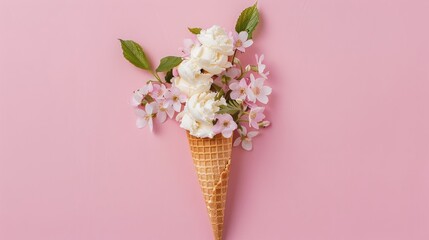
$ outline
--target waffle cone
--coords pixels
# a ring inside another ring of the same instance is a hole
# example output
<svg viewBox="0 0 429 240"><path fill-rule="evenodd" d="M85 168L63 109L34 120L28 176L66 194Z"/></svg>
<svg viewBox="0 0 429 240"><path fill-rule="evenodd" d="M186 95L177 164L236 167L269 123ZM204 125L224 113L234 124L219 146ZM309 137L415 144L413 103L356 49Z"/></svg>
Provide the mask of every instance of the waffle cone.
<svg viewBox="0 0 429 240"><path fill-rule="evenodd" d="M196 169L200 186L202 190L214 234L214 240L222 240L222 236L224 228L224 219L226 198L230 168L232 148L232 137L226 138L219 134L212 138L200 138L192 136L187 132L188 139L193 160L194 165Z"/></svg>

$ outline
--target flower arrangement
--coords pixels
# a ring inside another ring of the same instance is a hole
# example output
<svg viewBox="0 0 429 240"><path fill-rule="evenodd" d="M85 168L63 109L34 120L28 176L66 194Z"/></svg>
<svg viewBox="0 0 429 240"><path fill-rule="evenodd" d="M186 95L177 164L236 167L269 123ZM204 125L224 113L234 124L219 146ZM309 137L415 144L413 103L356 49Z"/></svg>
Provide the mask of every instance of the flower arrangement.
<svg viewBox="0 0 429 240"><path fill-rule="evenodd" d="M230 170L232 147L241 145L244 150L252 150L252 139L259 134L259 129L268 127L271 123L265 119L264 105L268 103L272 89L264 84L269 74L263 61L264 55L256 56L255 63L244 65L238 56L253 45L252 35L259 22L259 13L255 3L240 14L235 27L235 31L227 33L222 27L215 25L207 29L195 28L188 29L195 36L191 39L185 39L180 56L168 56L161 59L157 69L153 68L141 46L132 40L120 40L124 57L135 66L151 73L153 77L144 86L133 93L132 101L137 117L136 123L139 128L147 126L152 130L154 122L164 123L168 118L175 119L180 123L180 127L186 130L192 156L212 226L215 239L222 240L223 226L227 188ZM233 141L234 132L238 132L238 137Z"/></svg>
<svg viewBox="0 0 429 240"><path fill-rule="evenodd" d="M139 129L148 126L152 131L154 122L164 123L168 118L172 119L176 115L175 119L180 122L180 126L190 132L193 136L203 138L212 138L218 133L227 138L231 137L236 130L239 135L234 142L234 146L241 146L246 150L252 150L252 139L259 134L259 129L267 127L271 124L265 118L263 105L268 103L272 89L264 84L269 74L263 61L265 55L257 56L254 64L244 66L240 60L238 55L253 45L252 34L260 20L256 4L244 10L236 23L235 31L227 33L224 29L219 26L215 25L207 29L195 28L188 28L195 38L184 40L184 47L180 48L181 56L169 56L162 58L158 67L154 70L141 46L132 40L120 40L125 58L135 66L150 72L155 78L147 81L146 85L134 92L132 101L137 117L136 125ZM163 73L163 78L158 74Z"/></svg>

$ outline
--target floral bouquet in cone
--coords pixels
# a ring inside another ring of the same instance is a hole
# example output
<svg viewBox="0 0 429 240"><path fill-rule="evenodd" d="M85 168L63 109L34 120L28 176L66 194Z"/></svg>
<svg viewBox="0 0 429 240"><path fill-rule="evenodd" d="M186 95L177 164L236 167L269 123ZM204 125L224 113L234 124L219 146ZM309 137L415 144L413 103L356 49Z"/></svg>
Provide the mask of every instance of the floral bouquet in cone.
<svg viewBox="0 0 429 240"><path fill-rule="evenodd" d="M243 149L251 151L252 147L252 139L258 135L260 129L270 126L270 122L265 119L264 108L272 89L264 84L268 77L269 73L263 63L264 55L256 55L253 63L244 64L239 58L247 49L253 45L253 33L259 22L259 14L256 4L242 11L237 21L234 31L228 32L220 26L215 25L206 29L198 28L188 28L194 37L185 40L179 56L169 56L162 58L156 69L153 68L141 46L132 40L120 40L124 57L135 66L151 73L154 77L148 80L144 86L133 93L132 101L137 117L136 125L139 129L148 126L152 131L154 122L163 123L168 119L174 119L180 123L180 127L186 130L192 156L216 240L221 240L224 227L224 220L226 197L231 161L232 147L241 145Z"/></svg>

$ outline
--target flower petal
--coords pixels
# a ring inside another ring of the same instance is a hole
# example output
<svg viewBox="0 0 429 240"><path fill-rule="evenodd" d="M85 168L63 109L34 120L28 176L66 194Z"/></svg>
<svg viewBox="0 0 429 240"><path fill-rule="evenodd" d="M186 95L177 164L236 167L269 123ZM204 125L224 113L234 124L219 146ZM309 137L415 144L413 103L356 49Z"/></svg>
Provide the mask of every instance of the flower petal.
<svg viewBox="0 0 429 240"><path fill-rule="evenodd" d="M137 128L143 128L147 125L147 121L143 118L137 118L136 120L136 124Z"/></svg>
<svg viewBox="0 0 429 240"><path fill-rule="evenodd" d="M243 126L242 127L240 131L239 129L240 134L243 136L247 135L247 128Z"/></svg>
<svg viewBox="0 0 429 240"><path fill-rule="evenodd" d="M230 94L231 99L235 100L236 99L240 98L240 92L236 91L232 91Z"/></svg>
<svg viewBox="0 0 429 240"><path fill-rule="evenodd" d="M229 87L231 90L238 90L239 88L239 84L240 83L234 82L230 84Z"/></svg>
<svg viewBox="0 0 429 240"><path fill-rule="evenodd" d="M168 108L167 110L167 114L171 120L173 117L175 112L172 108Z"/></svg>
<svg viewBox="0 0 429 240"><path fill-rule="evenodd" d="M255 86L263 87L262 86L264 85L265 79L263 78L257 78L256 80L255 78L254 85Z"/></svg>
<svg viewBox="0 0 429 240"><path fill-rule="evenodd" d="M250 39L250 40L245 41L242 46L245 48L247 48L251 46L253 44L253 40Z"/></svg>
<svg viewBox="0 0 429 240"><path fill-rule="evenodd" d="M159 112L158 112L156 117L157 119L160 123L164 123L166 121L167 117L167 116L166 112L162 111L161 111Z"/></svg>
<svg viewBox="0 0 429 240"><path fill-rule="evenodd" d="M248 140L243 140L242 143L242 148L248 151L252 150L252 142Z"/></svg>
<svg viewBox="0 0 429 240"><path fill-rule="evenodd" d="M248 100L254 103L255 101L256 103L256 97L253 92L250 88L247 88L246 91L247 96Z"/></svg>
<svg viewBox="0 0 429 240"><path fill-rule="evenodd" d="M236 68L231 68L227 70L225 75L233 79L239 76L241 72L240 69Z"/></svg>
<svg viewBox="0 0 429 240"><path fill-rule="evenodd" d="M246 88L247 86L246 80L244 78L240 80L239 85L241 88Z"/></svg>
<svg viewBox="0 0 429 240"><path fill-rule="evenodd" d="M228 138L232 136L233 131L229 129L224 129L222 132L223 137Z"/></svg>
<svg viewBox="0 0 429 240"><path fill-rule="evenodd" d="M212 131L213 129L213 132L217 133L215 134L222 132L223 128L223 127L218 121L218 123L214 125Z"/></svg>
<svg viewBox="0 0 429 240"><path fill-rule="evenodd" d="M147 114L152 114L154 109L154 105L152 103L148 103L147 105L146 103L145 110Z"/></svg>
<svg viewBox="0 0 429 240"><path fill-rule="evenodd" d="M241 142L241 137L239 137L236 139L235 140L233 144L233 146L239 146Z"/></svg>
<svg viewBox="0 0 429 240"><path fill-rule="evenodd" d="M261 55L258 62L259 62L261 65L264 59L264 54L261 54Z"/></svg>
<svg viewBox="0 0 429 240"><path fill-rule="evenodd" d="M136 108L135 111L136 115L143 118L144 117L147 115L145 111L139 108Z"/></svg>
<svg viewBox="0 0 429 240"><path fill-rule="evenodd" d="M247 31L243 31L239 33L238 36L241 41L244 42L248 39L248 33Z"/></svg>
<svg viewBox="0 0 429 240"><path fill-rule="evenodd" d="M131 105L137 107L135 106L139 106L140 105L143 98L143 96L139 94L137 94L135 93L132 97L131 101Z"/></svg>
<svg viewBox="0 0 429 240"><path fill-rule="evenodd" d="M259 132L257 131L252 131L248 133L247 136L251 138L253 138L257 136L258 134L259 136Z"/></svg>
<svg viewBox="0 0 429 240"><path fill-rule="evenodd" d="M267 65L262 64L258 64L258 71L260 75L264 74L264 73L266 66Z"/></svg>
<svg viewBox="0 0 429 240"><path fill-rule="evenodd" d="M181 104L179 102L175 102L173 105L173 107L174 111L179 112L180 112L181 108Z"/></svg>
<svg viewBox="0 0 429 240"><path fill-rule="evenodd" d="M264 104L267 104L269 100L267 96L265 95L259 95L258 97L257 95L257 100Z"/></svg>
<svg viewBox="0 0 429 240"><path fill-rule="evenodd" d="M251 121L250 123L249 121L249 126L250 126L256 129L259 129L259 125L258 125L257 121Z"/></svg>
<svg viewBox="0 0 429 240"><path fill-rule="evenodd" d="M153 91L153 87L152 82L149 82L146 87L147 92L149 93Z"/></svg>
<svg viewBox="0 0 429 240"><path fill-rule="evenodd" d="M263 96L264 95L270 95L272 92L272 88L267 86L263 86L262 89Z"/></svg>
<svg viewBox="0 0 429 240"><path fill-rule="evenodd" d="M231 120L230 125L229 129L230 128L233 132L236 128L237 129L238 126L237 125L235 121ZM231 118L232 120L232 115Z"/></svg>
<svg viewBox="0 0 429 240"><path fill-rule="evenodd" d="M251 83L255 82L255 78L253 74L250 74L250 77Z"/></svg>
<svg viewBox="0 0 429 240"><path fill-rule="evenodd" d="M153 129L153 122L152 118L149 118L148 122L147 122L150 130L152 133Z"/></svg>

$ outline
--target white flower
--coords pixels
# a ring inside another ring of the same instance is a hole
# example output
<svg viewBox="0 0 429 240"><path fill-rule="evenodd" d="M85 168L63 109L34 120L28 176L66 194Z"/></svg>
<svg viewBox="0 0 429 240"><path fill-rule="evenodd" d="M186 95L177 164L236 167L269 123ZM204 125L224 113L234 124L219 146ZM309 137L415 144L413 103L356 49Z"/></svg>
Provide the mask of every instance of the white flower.
<svg viewBox="0 0 429 240"><path fill-rule="evenodd" d="M234 32L233 36L234 42L234 47L238 50L242 52L245 52L245 48L246 48L250 47L253 43L253 40L249 39L248 38L248 33L247 31L243 31L238 34L239 33Z"/></svg>
<svg viewBox="0 0 429 240"><path fill-rule="evenodd" d="M201 30L200 34L196 35L200 43L204 46L212 49L217 52L221 53L221 54L230 56L234 54L233 47L233 41L232 37L227 34L224 29L219 26L215 25L210 28L205 30Z"/></svg>
<svg viewBox="0 0 429 240"><path fill-rule="evenodd" d="M139 106L139 104L140 106L142 101L144 97L144 95L140 92L140 88L139 90L136 90L133 94L131 100L131 105L135 107Z"/></svg>
<svg viewBox="0 0 429 240"><path fill-rule="evenodd" d="M247 88L247 96L250 101L254 103L255 103L257 99L258 101L264 104L268 104L268 98L267 96L271 94L272 90L271 87L265 86L264 85L265 78L255 78L253 74L251 74L250 77L251 82L249 88Z"/></svg>
<svg viewBox="0 0 429 240"><path fill-rule="evenodd" d="M165 94L166 102L168 105L172 106L172 107L176 112L180 112L182 105L182 103L186 102L187 97L176 87L171 87L167 93Z"/></svg>
<svg viewBox="0 0 429 240"><path fill-rule="evenodd" d="M207 137L212 138L216 134L213 130L213 122L215 119L216 114L220 109L220 105L226 105L225 99L223 97L218 100L215 99L216 93L214 92L202 92L204 93L197 94L190 97L187 102L183 111L177 115L176 120L181 121L180 127L181 127L189 131L191 135L196 137L205 138Z"/></svg>
<svg viewBox="0 0 429 240"><path fill-rule="evenodd" d="M167 89L165 85L163 84L155 84L154 83L153 88L150 94L152 98L159 100L160 100L164 99L164 95L167 91Z"/></svg>
<svg viewBox="0 0 429 240"><path fill-rule="evenodd" d="M258 57L257 53L255 56L257 64L257 70L260 75L264 78L266 79L268 78L267 76L269 75L269 71L265 72L266 65L262 63L264 59L264 55L263 54L259 57Z"/></svg>
<svg viewBox="0 0 429 240"><path fill-rule="evenodd" d="M158 111L158 106L156 102L154 102L146 104L145 109L145 110L138 108L136 110L136 115L138 116L136 122L136 126L139 128L144 128L147 124L152 132L153 128L153 118L155 118Z"/></svg>
<svg viewBox="0 0 429 240"><path fill-rule="evenodd" d="M178 89L189 97L195 94L199 94L199 93L208 91L210 88L213 81L211 74L207 74L201 73L201 69L198 65L197 62L192 59L188 59L183 61L178 67L179 76L172 79L174 86L178 88Z"/></svg>
<svg viewBox="0 0 429 240"><path fill-rule="evenodd" d="M163 123L166 121L167 117L167 115L170 119L173 118L174 114L175 110L174 112L173 106L168 103L164 102L160 103L159 102L159 106L158 113L157 111L156 118L160 121L158 122Z"/></svg>
<svg viewBox="0 0 429 240"><path fill-rule="evenodd" d="M243 125L242 128L237 130L239 131L240 137L235 140L233 144L235 146L239 146L241 143L242 148L248 151L252 150L253 146L252 141L253 138L259 134L259 132L257 131L252 131L248 133L247 134L247 130Z"/></svg>
<svg viewBox="0 0 429 240"><path fill-rule="evenodd" d="M153 86L151 82L150 82L143 87L135 91L134 92L131 101L131 105L135 107L141 105L142 101L145 96L153 91Z"/></svg>
<svg viewBox="0 0 429 240"><path fill-rule="evenodd" d="M214 125L213 130L216 133L222 133L222 136L226 138L228 138L232 136L234 130L237 129L237 125L233 118L230 114L218 114L216 118L217 118L217 123Z"/></svg>
<svg viewBox="0 0 429 240"><path fill-rule="evenodd" d="M236 81L234 82L229 85L229 88L232 90L230 94L231 99L235 100L238 99L245 100L246 98L246 92L248 88L248 86L245 79L244 78L239 81L240 82Z"/></svg>
<svg viewBox="0 0 429 240"><path fill-rule="evenodd" d="M181 120L181 122L180 127L185 129L189 131L192 136L203 138L212 138L216 134L213 130L213 124L210 122L201 121L197 121L189 114L184 114ZM180 113L178 116L179 117Z"/></svg>
<svg viewBox="0 0 429 240"><path fill-rule="evenodd" d="M215 50L212 48L202 45L201 46L195 45L191 51L191 56L190 56L192 60L196 61L199 67L210 73L214 75L223 72L227 68L231 67L231 63L228 60L228 56Z"/></svg>

